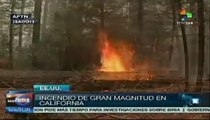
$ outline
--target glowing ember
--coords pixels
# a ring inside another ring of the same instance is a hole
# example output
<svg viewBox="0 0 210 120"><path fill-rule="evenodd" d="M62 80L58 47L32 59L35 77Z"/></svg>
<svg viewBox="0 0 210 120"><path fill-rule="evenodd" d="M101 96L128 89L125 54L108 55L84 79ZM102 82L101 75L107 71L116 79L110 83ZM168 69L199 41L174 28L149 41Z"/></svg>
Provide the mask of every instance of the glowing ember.
<svg viewBox="0 0 210 120"><path fill-rule="evenodd" d="M132 57L134 52L133 51L129 51L127 46L121 44L119 45L121 49L117 49L111 44L111 40L108 40L107 35L103 32L102 32L99 37L101 37L98 39L100 39L102 47L101 52L101 62L102 66L100 67L100 71L109 72L122 72L129 71L131 69Z"/></svg>

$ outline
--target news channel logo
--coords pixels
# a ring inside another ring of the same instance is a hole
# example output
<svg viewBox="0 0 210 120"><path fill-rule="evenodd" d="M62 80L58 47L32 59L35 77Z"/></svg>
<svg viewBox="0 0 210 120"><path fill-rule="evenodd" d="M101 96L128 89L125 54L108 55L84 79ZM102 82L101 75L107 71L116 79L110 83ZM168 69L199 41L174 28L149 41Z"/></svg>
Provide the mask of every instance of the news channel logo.
<svg viewBox="0 0 210 120"><path fill-rule="evenodd" d="M193 13L188 11L186 10L188 9L182 8L179 13L181 17L181 21L187 21L192 19L193 17Z"/></svg>
<svg viewBox="0 0 210 120"><path fill-rule="evenodd" d="M15 113L28 113L32 112L33 102L33 94L29 91L8 91L6 95L6 112Z"/></svg>
<svg viewBox="0 0 210 120"><path fill-rule="evenodd" d="M180 20L177 21L177 24L185 24L190 25L194 23L193 20L194 22L194 17L193 13L185 8L183 8L180 10L179 11Z"/></svg>
<svg viewBox="0 0 210 120"><path fill-rule="evenodd" d="M199 98L189 95L183 94L181 96L182 103L183 101L183 106L186 107L191 106L195 106L200 104L200 102Z"/></svg>

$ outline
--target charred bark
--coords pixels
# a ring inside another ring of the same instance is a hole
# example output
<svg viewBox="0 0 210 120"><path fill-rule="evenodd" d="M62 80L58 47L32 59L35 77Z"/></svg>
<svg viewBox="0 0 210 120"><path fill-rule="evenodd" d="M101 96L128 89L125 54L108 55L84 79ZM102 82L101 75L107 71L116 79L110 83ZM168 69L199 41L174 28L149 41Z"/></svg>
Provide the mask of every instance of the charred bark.
<svg viewBox="0 0 210 120"><path fill-rule="evenodd" d="M199 30L198 35L198 64L196 82L196 86L195 91L197 92L201 92L203 84L202 83L203 76L204 70L204 63L205 47L205 37L204 33L205 35L204 20L204 2L205 1L201 0L196 1L198 2L198 24L199 22L198 27Z"/></svg>

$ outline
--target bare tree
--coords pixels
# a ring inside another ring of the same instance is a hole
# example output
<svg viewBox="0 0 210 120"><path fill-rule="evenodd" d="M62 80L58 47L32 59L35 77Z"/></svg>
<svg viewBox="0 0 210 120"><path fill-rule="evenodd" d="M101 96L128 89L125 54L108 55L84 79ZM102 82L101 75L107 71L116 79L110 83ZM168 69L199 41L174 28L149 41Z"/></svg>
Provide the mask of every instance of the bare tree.
<svg viewBox="0 0 210 120"><path fill-rule="evenodd" d="M138 0L138 40L140 45L140 41L142 40L142 35L143 21L143 0Z"/></svg>
<svg viewBox="0 0 210 120"><path fill-rule="evenodd" d="M195 91L198 92L200 92L202 89L203 84L202 83L203 76L204 70L204 61L205 57L204 59L205 52L204 54L205 50L205 34L204 19L204 2L205 1L201 0L196 1L198 2L198 24L199 22L198 27L199 30L198 35L198 65L197 70L196 87Z"/></svg>
<svg viewBox="0 0 210 120"><path fill-rule="evenodd" d="M18 41L19 51L22 47L22 33L23 25L20 25L19 30L19 43ZM25 1L26 0L22 0L21 5L21 14L23 14L24 13Z"/></svg>
<svg viewBox="0 0 210 120"><path fill-rule="evenodd" d="M13 26L10 22L9 33L9 55L10 67L12 70L13 66L13 46L14 32ZM15 13L14 12L15 4L16 4L16 0L11 0L11 14Z"/></svg>
<svg viewBox="0 0 210 120"><path fill-rule="evenodd" d="M182 36L183 41L184 53L185 68L185 79L184 77L185 82L185 86L184 90L185 92L189 91L189 62L188 47L187 40L185 28L184 24L180 24ZM179 9L183 8L182 7L181 1L178 2Z"/></svg>
<svg viewBox="0 0 210 120"><path fill-rule="evenodd" d="M43 13L44 11L42 22L41 29L41 34L42 32L41 36L41 39L44 39L45 38L46 30L47 17L48 13L48 7L49 1L47 0L45 0L44 9Z"/></svg>
<svg viewBox="0 0 210 120"><path fill-rule="evenodd" d="M176 8L175 3L173 0L171 6L172 4L172 22L173 20L172 25L172 34L171 38L172 44L170 45L169 52L169 62L170 64L173 52L175 40L175 33L176 19Z"/></svg>
<svg viewBox="0 0 210 120"><path fill-rule="evenodd" d="M37 62L37 54L36 56L35 52L38 47L37 47L40 37L40 22L41 14L42 0L35 0L34 15L35 18L38 19L38 23L37 24L33 26L33 31L32 44L33 48L32 46L32 65L33 67L37 67L38 63Z"/></svg>
<svg viewBox="0 0 210 120"><path fill-rule="evenodd" d="M101 25L100 26L103 31L104 27L104 1L102 0L100 2L100 17Z"/></svg>

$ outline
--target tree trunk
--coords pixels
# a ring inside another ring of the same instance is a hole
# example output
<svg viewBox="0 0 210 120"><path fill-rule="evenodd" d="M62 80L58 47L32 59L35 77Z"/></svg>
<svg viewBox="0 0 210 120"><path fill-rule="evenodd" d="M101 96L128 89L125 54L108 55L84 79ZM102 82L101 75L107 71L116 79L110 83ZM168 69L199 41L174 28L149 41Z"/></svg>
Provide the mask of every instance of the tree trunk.
<svg viewBox="0 0 210 120"><path fill-rule="evenodd" d="M141 43L140 42L142 39L142 33L143 29L142 31L143 27L143 0L138 0L138 37L137 35L138 41L139 46Z"/></svg>
<svg viewBox="0 0 210 120"><path fill-rule="evenodd" d="M172 1L172 18L173 16L172 20L173 18L172 27L172 33L171 40L172 44L170 45L169 52L169 65L170 65L172 57L174 47L175 39L175 33L176 19L176 10L174 1Z"/></svg>
<svg viewBox="0 0 210 120"><path fill-rule="evenodd" d="M184 91L187 92L189 91L189 60L188 51L187 40L186 36L185 29L184 25L181 25L181 28L183 40L184 51L185 65L185 86Z"/></svg>
<svg viewBox="0 0 210 120"><path fill-rule="evenodd" d="M9 42L9 54L10 68L13 69L13 45L14 33L13 35L14 31L13 26L10 22L9 33L9 39L10 37ZM11 14L15 13L14 12L15 4L16 4L16 0L11 0Z"/></svg>
<svg viewBox="0 0 210 120"><path fill-rule="evenodd" d="M189 59L188 50L187 39L186 35L185 28L184 24L180 24L182 36L183 41L184 53L185 67L185 79L184 77L185 82L185 86L184 91L187 92L189 91ZM182 7L181 1L178 2L179 9L183 8ZM178 19L181 21L181 18Z"/></svg>
<svg viewBox="0 0 210 120"><path fill-rule="evenodd" d="M197 71L196 86L195 91L197 92L201 92L203 84L202 85L202 81L204 70L204 58L205 42L205 37L204 22L204 1L202 0L198 0L198 24L199 22L198 27L199 30L198 35L198 64Z"/></svg>
<svg viewBox="0 0 210 120"><path fill-rule="evenodd" d="M3 32L3 26L4 25L0 24L0 31L1 45L1 56L4 56L5 50L5 40Z"/></svg>
<svg viewBox="0 0 210 120"><path fill-rule="evenodd" d="M207 55L208 58L208 73L209 85L210 83L210 55L209 57L210 51L210 6L209 8L209 22L208 20L209 24L209 33L208 46L208 50L207 48L208 54L207 52L208 56ZM210 89L210 86L209 87Z"/></svg>
<svg viewBox="0 0 210 120"><path fill-rule="evenodd" d="M102 0L100 2L100 23L101 21L100 26L101 30L104 30L104 1Z"/></svg>
<svg viewBox="0 0 210 120"><path fill-rule="evenodd" d="M42 23L41 28L41 39L45 39L46 31L46 26L48 11L48 5L49 1L47 0L45 0L44 11Z"/></svg>
<svg viewBox="0 0 210 120"><path fill-rule="evenodd" d="M19 48L19 54L21 52L20 49L21 51L22 45L22 33L23 25L20 25L19 30L19 40L18 44ZM21 14L23 14L24 13L25 1L26 0L22 0L21 5Z"/></svg>
<svg viewBox="0 0 210 120"><path fill-rule="evenodd" d="M40 22L41 14L42 0L35 0L34 14L34 18L38 20L38 23L37 24L33 26L33 30L32 43L32 65L35 69L36 68L38 67L37 56L36 51L38 47L38 43L40 38Z"/></svg>

